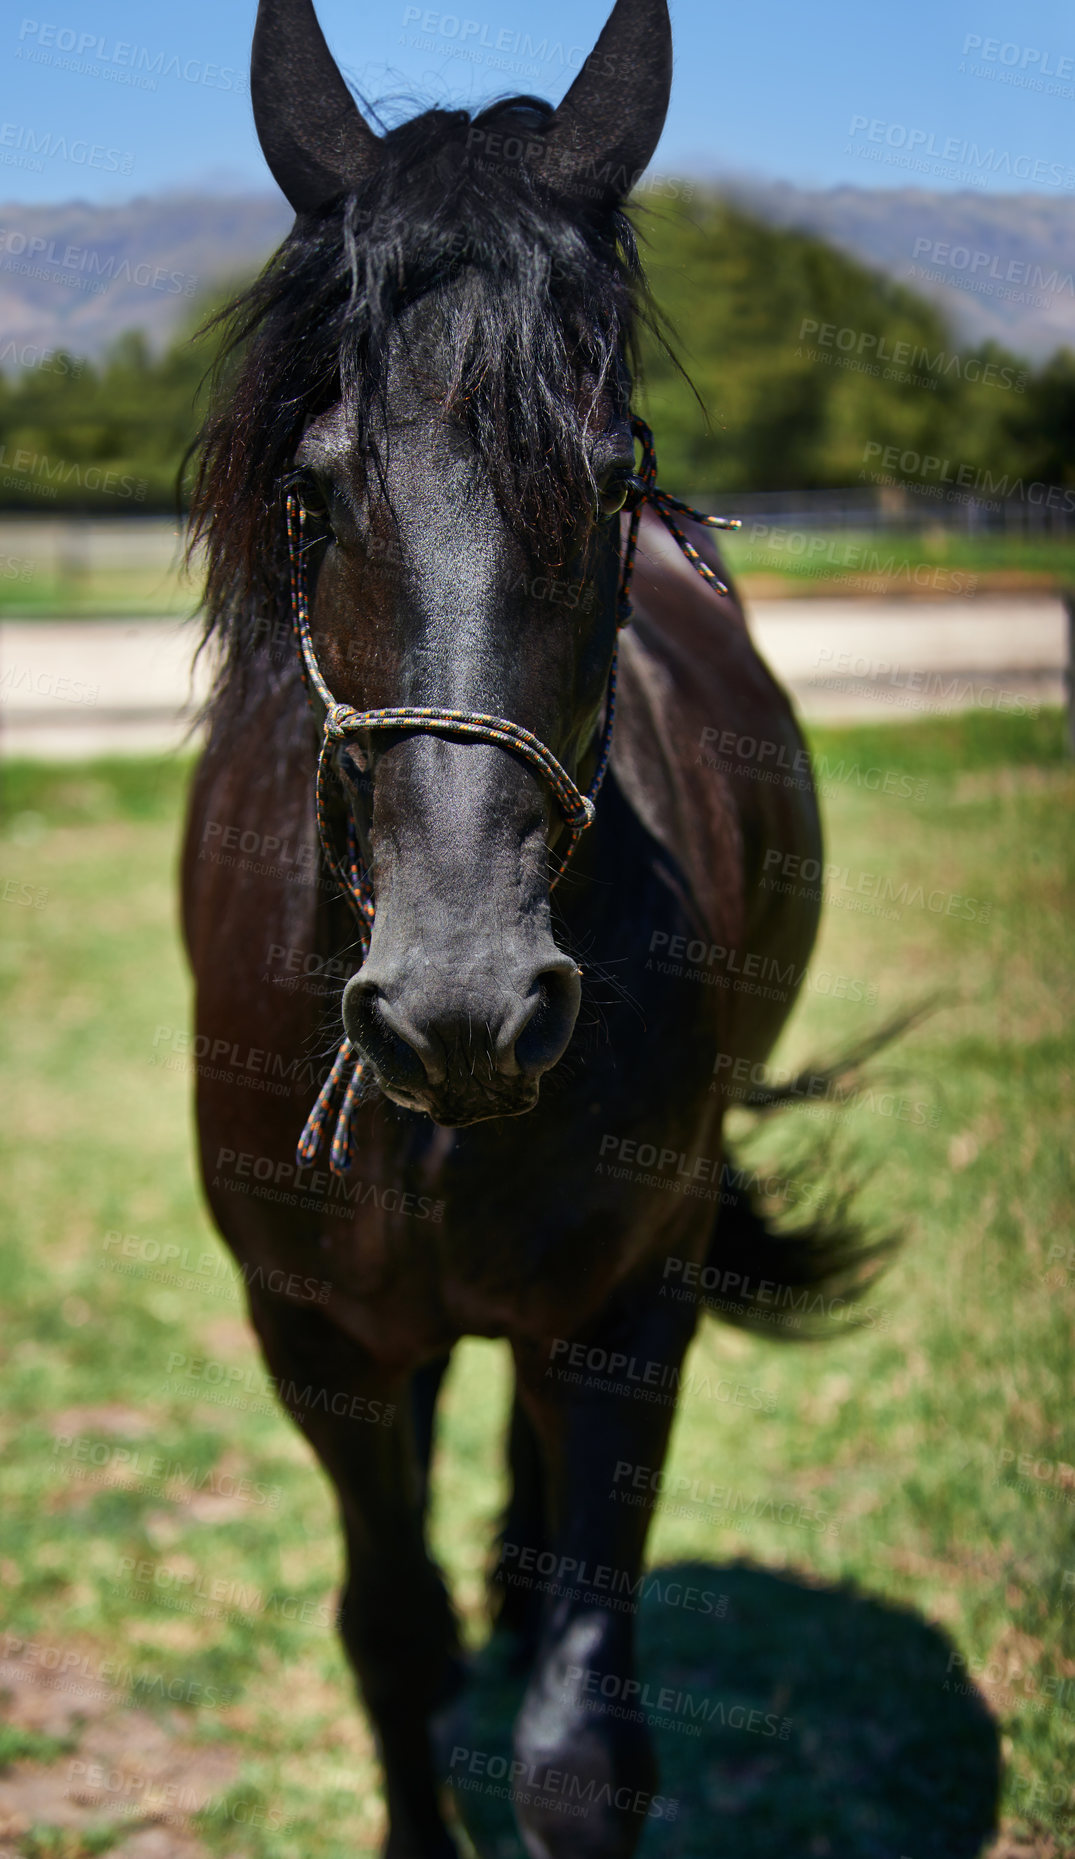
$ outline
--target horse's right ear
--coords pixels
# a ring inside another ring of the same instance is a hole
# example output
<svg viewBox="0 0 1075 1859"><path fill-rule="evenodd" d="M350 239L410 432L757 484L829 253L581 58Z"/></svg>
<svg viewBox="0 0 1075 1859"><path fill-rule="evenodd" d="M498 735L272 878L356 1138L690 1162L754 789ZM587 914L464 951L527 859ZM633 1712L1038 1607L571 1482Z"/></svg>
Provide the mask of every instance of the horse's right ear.
<svg viewBox="0 0 1075 1859"><path fill-rule="evenodd" d="M310 0L259 0L252 52L251 93L256 128L263 152L274 178L297 213L311 212L360 184L376 168L380 153L379 141L362 116L329 51Z"/></svg>
<svg viewBox="0 0 1075 1859"><path fill-rule="evenodd" d="M672 42L667 0L618 0L593 50L544 131L545 154L541 172L564 189L610 205L626 198L647 166L658 143L667 113L672 78Z"/></svg>

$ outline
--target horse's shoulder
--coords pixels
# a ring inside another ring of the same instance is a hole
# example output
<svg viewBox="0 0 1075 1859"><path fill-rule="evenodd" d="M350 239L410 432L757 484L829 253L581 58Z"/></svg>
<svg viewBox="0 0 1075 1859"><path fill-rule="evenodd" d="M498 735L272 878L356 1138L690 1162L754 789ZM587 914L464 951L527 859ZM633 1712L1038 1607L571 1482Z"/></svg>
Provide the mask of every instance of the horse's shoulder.
<svg viewBox="0 0 1075 1859"><path fill-rule="evenodd" d="M744 889L747 844L793 842L806 827L790 814L813 807L811 797L787 794L759 780L758 743L795 755L802 742L788 698L756 651L737 593L718 594L699 574L658 519L647 510L641 526L633 592L633 621L620 637L620 692L612 764L619 785L650 834L673 856L690 883L702 922L718 939L734 941L749 909ZM716 573L728 577L709 530L685 523L692 542Z"/></svg>
<svg viewBox="0 0 1075 1859"><path fill-rule="evenodd" d="M226 922L239 920L231 906L236 898L256 896L269 918L298 915L305 922L314 893L309 885L292 881L316 865L316 818L314 808L316 741L303 690L296 678L256 677L219 695L189 791L181 866L184 934L191 957L217 946ZM290 862L287 870L280 868L281 856Z"/></svg>

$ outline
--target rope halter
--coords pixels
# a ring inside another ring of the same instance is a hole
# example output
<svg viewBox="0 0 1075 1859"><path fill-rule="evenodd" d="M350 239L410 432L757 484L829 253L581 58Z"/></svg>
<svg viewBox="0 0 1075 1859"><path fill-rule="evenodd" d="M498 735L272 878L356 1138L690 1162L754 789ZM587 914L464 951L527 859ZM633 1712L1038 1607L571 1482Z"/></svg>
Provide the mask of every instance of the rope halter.
<svg viewBox="0 0 1075 1859"><path fill-rule="evenodd" d="M587 793L583 794L549 748L533 733L513 721L495 715L429 706L407 706L361 710L336 700L322 675L313 645L305 567L305 510L292 492L286 502L293 624L301 653L301 669L311 707L324 709L316 782L316 806L319 837L325 861L356 920L364 963L369 951L375 912L372 884L361 859L353 813L348 809L347 846L342 855L334 844L329 807L330 791L343 788L334 757L339 745L368 730L403 730L478 740L504 748L524 759L549 786L564 816L570 836L550 879L550 891L562 877L582 832L592 823L610 755L616 698L617 654L614 649L609 672L604 724L595 771ZM623 628L631 618L631 591L643 503L649 503L701 576L718 592L727 594L727 587L702 558L676 520L677 513L714 529L738 529L739 520L704 515L657 488L654 437L644 421L634 418L631 430L642 446L642 463L632 482L632 503L617 608L618 625ZM336 1114L328 1167L336 1176L346 1176L352 1162L352 1119L367 1065L346 1035L299 1139L296 1160L301 1167L315 1162L331 1117Z"/></svg>

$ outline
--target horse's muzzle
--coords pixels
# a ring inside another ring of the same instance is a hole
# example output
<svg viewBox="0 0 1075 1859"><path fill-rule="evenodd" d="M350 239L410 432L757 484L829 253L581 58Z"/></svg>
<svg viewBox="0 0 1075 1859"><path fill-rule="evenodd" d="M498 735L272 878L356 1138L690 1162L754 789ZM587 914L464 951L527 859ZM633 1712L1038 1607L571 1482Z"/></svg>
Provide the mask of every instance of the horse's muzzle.
<svg viewBox="0 0 1075 1859"><path fill-rule="evenodd" d="M549 959L498 987L493 974L471 975L466 986L452 987L440 975L423 981L368 962L343 992L343 1016L346 1032L371 1065L386 1096L402 1106L424 1112L440 1124L454 1128L493 1117L524 1114L537 1103L541 1077L559 1061L571 1040L579 1008L582 987L576 963L550 946Z"/></svg>

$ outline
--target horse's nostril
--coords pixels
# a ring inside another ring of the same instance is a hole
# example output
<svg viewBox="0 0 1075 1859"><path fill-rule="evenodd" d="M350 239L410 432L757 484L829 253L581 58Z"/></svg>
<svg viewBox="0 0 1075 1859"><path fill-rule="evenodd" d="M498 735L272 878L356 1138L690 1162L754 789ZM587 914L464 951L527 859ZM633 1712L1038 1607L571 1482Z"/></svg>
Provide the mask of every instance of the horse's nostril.
<svg viewBox="0 0 1075 1859"><path fill-rule="evenodd" d="M443 1075L443 1066L437 1061L428 1041L401 1019L385 999L376 983L365 981L360 974L348 984L343 997L343 1020L349 1037L373 1063L377 1071L402 1089L417 1089Z"/></svg>
<svg viewBox="0 0 1075 1859"><path fill-rule="evenodd" d="M536 996L532 1009L522 1025L502 1039L498 1054L502 1070L516 1069L521 1076L534 1079L555 1065L565 1051L573 1032L581 998L580 972L572 962L564 960L543 970L534 978L531 993Z"/></svg>

